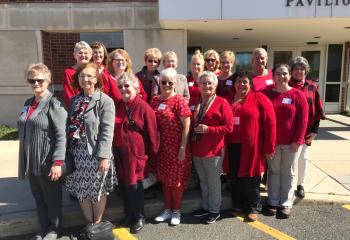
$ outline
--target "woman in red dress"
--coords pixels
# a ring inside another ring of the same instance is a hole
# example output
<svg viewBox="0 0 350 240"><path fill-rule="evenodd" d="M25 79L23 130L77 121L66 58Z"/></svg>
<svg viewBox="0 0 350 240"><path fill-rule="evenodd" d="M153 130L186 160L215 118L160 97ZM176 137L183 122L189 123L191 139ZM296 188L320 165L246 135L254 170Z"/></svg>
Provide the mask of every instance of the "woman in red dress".
<svg viewBox="0 0 350 240"><path fill-rule="evenodd" d="M190 126L190 120L191 112L184 98L180 95L175 93L176 77L177 74L175 69L169 68L162 71L160 77L160 86L161 94L153 98L150 104L156 113L158 123L160 132L160 139L161 143L157 158L157 178L162 184L165 203L165 209L159 216L154 219L158 222L162 222L171 219L171 225L179 225L181 216L180 213L180 207L184 191L187 187L188 183L191 164L190 153L188 145L188 138Z"/></svg>

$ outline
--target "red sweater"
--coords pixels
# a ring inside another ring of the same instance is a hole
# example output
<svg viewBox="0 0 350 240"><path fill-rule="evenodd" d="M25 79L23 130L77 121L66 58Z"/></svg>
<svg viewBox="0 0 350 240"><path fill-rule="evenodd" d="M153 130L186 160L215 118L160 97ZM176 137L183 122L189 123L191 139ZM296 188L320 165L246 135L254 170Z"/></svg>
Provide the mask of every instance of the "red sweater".
<svg viewBox="0 0 350 240"><path fill-rule="evenodd" d="M110 73L106 71L101 74L101 78L103 91L105 93L113 99L115 103L116 102L119 101L121 98L117 84L117 79L110 74ZM147 94L144 89L140 80L138 80L139 84L139 90L140 90L138 95L144 100L147 101Z"/></svg>
<svg viewBox="0 0 350 240"><path fill-rule="evenodd" d="M191 140L191 146L192 154L198 157L204 157L221 156L221 152L224 145L224 135L232 131L233 127L233 115L229 104L226 99L216 96L213 102L200 123L208 126L208 133L203 134L199 134L199 139L196 141Z"/></svg>
<svg viewBox="0 0 350 240"><path fill-rule="evenodd" d="M242 147L241 149L240 166L238 173L238 177L250 176L248 177L260 176L264 169L266 154L274 153L275 149L276 135L276 123L275 114L272 103L269 100L264 94L260 93L249 92L243 103L237 104L230 104L233 110L234 120L234 126L233 131L227 134L227 143L240 143ZM227 99L231 102L233 98L233 96Z"/></svg>
<svg viewBox="0 0 350 240"><path fill-rule="evenodd" d="M64 71L63 88L63 92L65 104L68 109L70 102L70 101L73 96L76 95L80 94L80 90L78 89L73 88L72 83L73 85L73 77L76 71L73 67L69 67Z"/></svg>
<svg viewBox="0 0 350 240"><path fill-rule="evenodd" d="M253 88L252 88L254 92L267 91L271 90L275 85L273 80L273 76L272 71L270 68L268 71L268 74L264 76L253 76Z"/></svg>
<svg viewBox="0 0 350 240"><path fill-rule="evenodd" d="M308 122L308 104L305 96L303 92L295 88L293 88L288 91L283 93L279 93L272 90L266 93L266 94L270 99L274 107L276 115L276 144L287 145L295 143L303 144Z"/></svg>
<svg viewBox="0 0 350 240"><path fill-rule="evenodd" d="M130 116L135 123L142 131L137 131L131 127L127 118L124 104L122 100L119 100L116 104L117 111L116 109L115 133L113 143L113 147L121 147L123 150L123 156L115 156L116 167L117 171L117 176L122 179L128 184L136 184L137 181L143 179L146 163L149 158L153 158L154 159L159 148L159 141L160 137L155 114L150 106L137 95L134 100L127 104L129 108Z"/></svg>
<svg viewBox="0 0 350 240"><path fill-rule="evenodd" d="M189 106L192 113L194 112L196 103L197 103L199 98L200 98L200 93L199 91L197 82L194 80L192 75L190 74L188 74L187 79L188 86L190 95Z"/></svg>

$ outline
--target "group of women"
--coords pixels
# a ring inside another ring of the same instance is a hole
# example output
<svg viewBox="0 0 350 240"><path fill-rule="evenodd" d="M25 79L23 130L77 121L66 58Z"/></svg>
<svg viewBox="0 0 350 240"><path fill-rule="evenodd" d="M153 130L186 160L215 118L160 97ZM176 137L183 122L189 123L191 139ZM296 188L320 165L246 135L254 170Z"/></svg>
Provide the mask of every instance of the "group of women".
<svg viewBox="0 0 350 240"><path fill-rule="evenodd" d="M76 43L74 50L75 65L65 70L63 83L65 104L61 103L48 89L51 79L50 70L43 64L31 64L26 71L26 78L35 96L26 101L18 120L20 136L20 151L19 172L21 178L28 177L33 195L36 201L41 230L33 239L55 239L60 232L61 221L62 190L59 180L70 161L74 162L75 171L64 178L64 185L77 198L86 221L91 225L101 222L108 195L118 182L124 202L125 217L119 225L130 226L131 233L138 233L145 225L143 180L151 173L155 173L162 186L164 201L164 211L154 219L158 222L170 220L170 225L178 225L181 221L181 202L188 185L192 161L198 174L202 198L202 206L192 214L196 217L204 217L207 224L214 223L220 217L221 197L221 175L226 162L232 186L232 202L234 211L245 211L248 221L255 221L261 208L260 197L260 183L266 160L268 161L268 201L266 212L271 215L279 214L283 218L289 217L294 198L293 183L297 159L304 163L307 158L307 147L303 144L309 145L317 132L319 122L324 116L316 85L305 78L309 70L307 60L302 57L293 58L291 66L284 64L278 65L271 71L266 68L267 60L266 50L259 48L254 50L252 61L253 71L232 73L236 55L230 51L224 51L220 55L214 50L209 50L202 55L198 50L191 58L191 73L186 77L176 72L178 58L175 52L170 51L163 54L156 48L147 49L144 56L145 65L140 72L133 74L131 57L124 49L117 49L108 54L103 42L95 42L90 46L84 41ZM298 186L298 196L304 197L303 179ZM165 70L157 71L162 62ZM304 175L306 170L299 170Z"/></svg>

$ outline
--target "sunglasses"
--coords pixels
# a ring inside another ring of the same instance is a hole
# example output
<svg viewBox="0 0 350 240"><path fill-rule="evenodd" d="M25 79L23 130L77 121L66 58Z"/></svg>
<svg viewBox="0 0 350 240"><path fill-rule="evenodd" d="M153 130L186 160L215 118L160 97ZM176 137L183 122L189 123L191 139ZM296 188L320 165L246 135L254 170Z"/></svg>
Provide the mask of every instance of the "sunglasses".
<svg viewBox="0 0 350 240"><path fill-rule="evenodd" d="M205 59L206 62L215 62L217 60L213 59Z"/></svg>
<svg viewBox="0 0 350 240"><path fill-rule="evenodd" d="M147 60L148 63L154 63L158 64L160 62L157 60Z"/></svg>
<svg viewBox="0 0 350 240"><path fill-rule="evenodd" d="M174 82L166 81L165 80L161 81L162 86L163 85L167 85L172 86L174 85Z"/></svg>
<svg viewBox="0 0 350 240"><path fill-rule="evenodd" d="M130 85L128 84L124 84L122 85L118 85L118 89L123 89L123 87L126 88L126 89L130 87Z"/></svg>
<svg viewBox="0 0 350 240"><path fill-rule="evenodd" d="M38 83L39 85L44 84L42 83L46 80L42 79L27 79L28 83L33 84Z"/></svg>

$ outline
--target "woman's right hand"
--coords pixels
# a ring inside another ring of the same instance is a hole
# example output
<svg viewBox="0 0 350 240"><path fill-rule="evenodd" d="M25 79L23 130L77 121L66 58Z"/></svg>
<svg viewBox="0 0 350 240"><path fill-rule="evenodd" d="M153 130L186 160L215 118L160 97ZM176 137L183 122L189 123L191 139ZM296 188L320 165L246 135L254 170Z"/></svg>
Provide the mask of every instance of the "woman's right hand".
<svg viewBox="0 0 350 240"><path fill-rule="evenodd" d="M110 164L110 160L108 159L100 159L99 164L99 171L103 174L109 170Z"/></svg>

